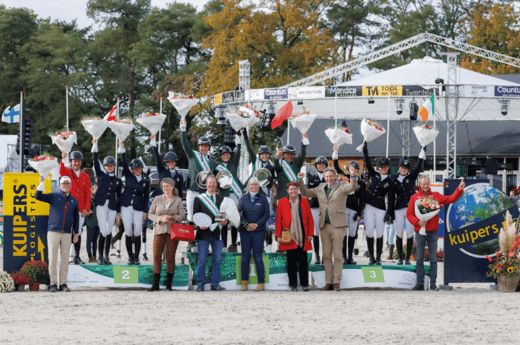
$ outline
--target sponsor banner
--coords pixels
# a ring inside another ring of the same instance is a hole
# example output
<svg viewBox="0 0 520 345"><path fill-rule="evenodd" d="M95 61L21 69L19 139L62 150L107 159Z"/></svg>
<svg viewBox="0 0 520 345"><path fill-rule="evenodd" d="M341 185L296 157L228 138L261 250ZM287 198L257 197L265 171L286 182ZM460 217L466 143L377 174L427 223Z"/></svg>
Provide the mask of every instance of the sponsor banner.
<svg viewBox="0 0 520 345"><path fill-rule="evenodd" d="M325 87L298 87L296 88L289 88L289 95L291 99L320 99L325 97Z"/></svg>
<svg viewBox="0 0 520 345"><path fill-rule="evenodd" d="M232 103L239 100L236 99L236 93L233 91L229 91L231 92L222 93L222 103Z"/></svg>
<svg viewBox="0 0 520 345"><path fill-rule="evenodd" d="M4 178L4 234L3 267L8 272L18 271L26 261L33 260L40 260L48 262L47 245L47 226L49 211L49 204L38 201L34 198L39 181L39 173L5 173ZM45 182L46 193L51 191L51 182L48 178Z"/></svg>
<svg viewBox="0 0 520 345"><path fill-rule="evenodd" d="M494 97L495 95L495 87L493 86L475 85L464 85L463 88L461 96L468 97Z"/></svg>
<svg viewBox="0 0 520 345"><path fill-rule="evenodd" d="M378 97L379 96L402 96L403 94L403 87L400 85L385 85L381 86L363 86L362 89L362 96Z"/></svg>
<svg viewBox="0 0 520 345"><path fill-rule="evenodd" d="M423 87L416 85L412 85L410 86L402 86L402 96L416 96L421 97L419 96L429 97L433 94L438 95L438 90L437 88L433 88L427 89Z"/></svg>
<svg viewBox="0 0 520 345"><path fill-rule="evenodd" d="M377 266L359 265L343 265L342 278L340 282L340 288L344 289L365 288L387 288L412 289L416 284L416 266L390 265ZM310 269L316 285L319 288L323 288L326 283L324 267L321 265L312 265ZM430 266L425 264L425 286L429 287L429 274Z"/></svg>
<svg viewBox="0 0 520 345"><path fill-rule="evenodd" d="M505 215L508 210L514 218L518 217L518 208L503 192L489 185L489 180L477 180L467 179L463 196L454 203L444 208L444 244L445 258L444 281L448 283L479 282L492 282L496 279L486 277L489 263L485 256L495 257L495 251L499 250L498 235L505 219ZM460 179L445 179L444 195L451 195L460 183Z"/></svg>
<svg viewBox="0 0 520 345"><path fill-rule="evenodd" d="M126 266L98 265L69 265L69 270L67 280L67 286L86 287L119 287L126 288L130 287L137 288L149 288L153 282L153 265ZM177 290L188 290L189 286L189 279L188 277L189 269L188 265L176 265L174 277L172 285L172 289ZM161 273L160 285L166 280L166 265L163 265Z"/></svg>
<svg viewBox="0 0 520 345"><path fill-rule="evenodd" d="M325 97L331 97L346 98L351 97L362 96L362 87L360 86L330 86L325 88Z"/></svg>
<svg viewBox="0 0 520 345"><path fill-rule="evenodd" d="M268 100L287 99L288 99L288 89L286 88L281 88L277 89L264 89L264 99Z"/></svg>
<svg viewBox="0 0 520 345"><path fill-rule="evenodd" d="M520 87L516 86L495 86L494 89L494 96L497 97L520 97Z"/></svg>
<svg viewBox="0 0 520 345"><path fill-rule="evenodd" d="M222 98L222 94L218 94L213 97L213 103L215 106L218 105L222 104L223 99Z"/></svg>
<svg viewBox="0 0 520 345"><path fill-rule="evenodd" d="M264 100L264 89L252 89L250 90L246 90L245 93L245 100L247 101Z"/></svg>
<svg viewBox="0 0 520 345"><path fill-rule="evenodd" d="M265 270L265 284L264 286L266 290L290 290L289 282L286 268L287 262L287 258L286 253L281 252L279 253L264 253L263 258ZM242 257L241 253L221 253L221 264L220 285L228 290L241 290L241 261ZM190 266L193 272L192 286L197 286L197 267L198 253L188 253L188 258ZM205 269L206 279L205 290L210 290L210 283L211 267L212 261L210 253L206 262L206 271ZM249 279L250 285L249 289L254 289L257 281L256 268L250 267L250 275ZM311 263L312 254L308 252L308 258L309 268ZM255 266L253 260L250 265Z"/></svg>

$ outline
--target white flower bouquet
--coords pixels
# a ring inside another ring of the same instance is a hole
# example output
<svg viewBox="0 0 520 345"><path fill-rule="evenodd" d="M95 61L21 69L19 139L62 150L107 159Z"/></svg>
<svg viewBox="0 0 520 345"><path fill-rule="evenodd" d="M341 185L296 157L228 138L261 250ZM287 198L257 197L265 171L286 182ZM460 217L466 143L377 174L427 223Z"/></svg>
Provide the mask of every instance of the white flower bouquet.
<svg viewBox="0 0 520 345"><path fill-rule="evenodd" d="M62 131L64 132L59 132L51 134L50 136L52 140L52 143L56 145L60 150L61 151L68 153L70 153L71 150L73 145L78 143L77 142L77 137L76 132L72 132Z"/></svg>
<svg viewBox="0 0 520 345"><path fill-rule="evenodd" d="M108 126L108 121L105 120L100 118L89 117L84 119L81 122L86 131L95 139L98 140L102 135L104 133Z"/></svg>
<svg viewBox="0 0 520 345"><path fill-rule="evenodd" d="M362 144L356 148L359 152L362 152L364 144L374 140L382 135L386 133L385 129L381 127L378 123L375 122L370 119L366 119L361 122L361 132L364 138L364 140Z"/></svg>
<svg viewBox="0 0 520 345"><path fill-rule="evenodd" d="M122 120L114 121L108 121L109 126L112 131L120 141L124 141L129 135L133 129L135 127L134 126L131 120L127 119L120 119Z"/></svg>
<svg viewBox="0 0 520 345"><path fill-rule="evenodd" d="M162 126L166 118L166 115L158 113L154 113L154 114L147 112L148 113L143 113L142 116L136 119L136 122L148 129L152 135L156 135Z"/></svg>

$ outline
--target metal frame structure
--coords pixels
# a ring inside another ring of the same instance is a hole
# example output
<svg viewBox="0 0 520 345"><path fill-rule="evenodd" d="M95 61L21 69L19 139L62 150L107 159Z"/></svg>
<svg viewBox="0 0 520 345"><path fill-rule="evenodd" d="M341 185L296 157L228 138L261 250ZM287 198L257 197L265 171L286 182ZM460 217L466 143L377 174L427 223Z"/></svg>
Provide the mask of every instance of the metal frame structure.
<svg viewBox="0 0 520 345"><path fill-rule="evenodd" d="M446 105L446 117L447 139L446 154L447 160L446 169L448 178L456 178L456 162L457 154L456 150L458 111L459 105L457 75L457 57L460 53L451 52L446 53L440 53L447 56L448 72L448 78L446 88L446 95L445 99Z"/></svg>

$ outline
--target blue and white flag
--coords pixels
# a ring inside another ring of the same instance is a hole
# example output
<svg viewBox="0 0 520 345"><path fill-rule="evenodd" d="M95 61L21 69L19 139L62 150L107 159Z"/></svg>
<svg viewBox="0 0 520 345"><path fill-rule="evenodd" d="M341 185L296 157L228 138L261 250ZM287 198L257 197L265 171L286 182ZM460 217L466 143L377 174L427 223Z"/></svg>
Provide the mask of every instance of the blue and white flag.
<svg viewBox="0 0 520 345"><path fill-rule="evenodd" d="M2 117L2 122L11 123L19 123L20 107L20 103L12 108L8 107L4 110Z"/></svg>

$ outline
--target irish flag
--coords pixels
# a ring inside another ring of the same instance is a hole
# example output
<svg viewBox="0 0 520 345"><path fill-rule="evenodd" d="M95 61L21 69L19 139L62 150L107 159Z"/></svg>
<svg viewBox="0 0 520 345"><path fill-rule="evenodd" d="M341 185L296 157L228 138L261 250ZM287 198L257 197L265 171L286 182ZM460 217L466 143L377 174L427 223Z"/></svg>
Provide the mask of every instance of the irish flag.
<svg viewBox="0 0 520 345"><path fill-rule="evenodd" d="M429 117L434 115L434 94L432 94L420 108L417 113L421 116L422 121L427 121Z"/></svg>

